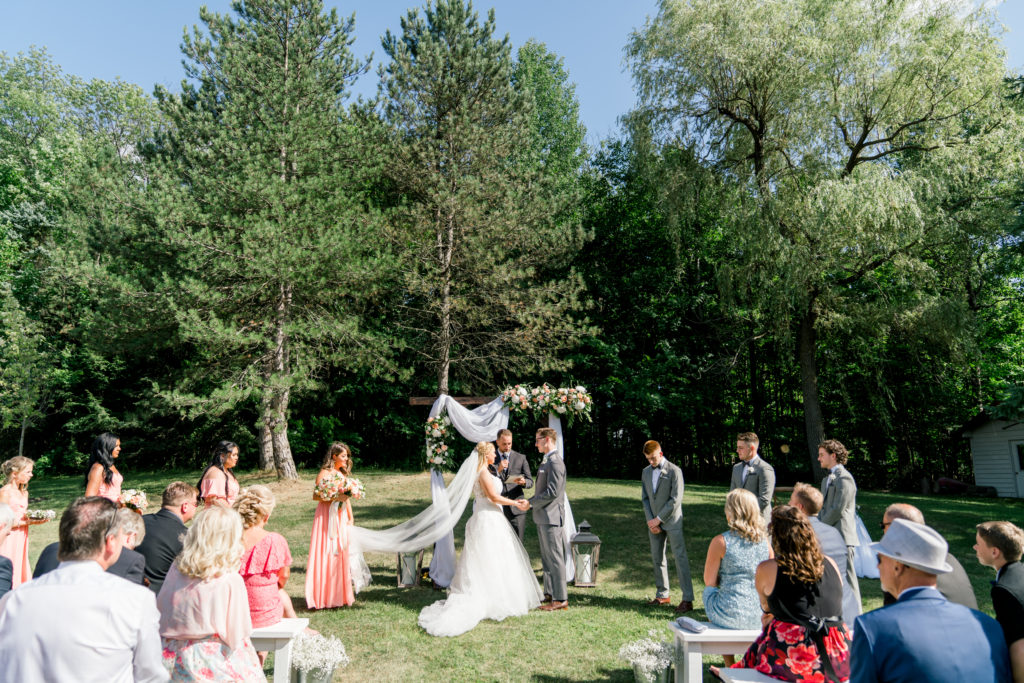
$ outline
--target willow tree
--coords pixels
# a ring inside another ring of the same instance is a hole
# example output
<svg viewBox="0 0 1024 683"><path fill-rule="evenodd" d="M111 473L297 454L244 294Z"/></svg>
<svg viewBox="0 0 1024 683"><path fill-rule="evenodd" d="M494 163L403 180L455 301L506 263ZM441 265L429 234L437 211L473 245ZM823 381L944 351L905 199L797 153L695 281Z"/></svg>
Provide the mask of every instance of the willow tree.
<svg viewBox="0 0 1024 683"><path fill-rule="evenodd" d="M818 346L824 328L842 330L848 317L871 306L874 315L886 315L884 290L889 283L910 281L931 267L922 256L922 246L942 240L946 223L938 210L942 181L928 171L928 158L941 152L944 164L971 157L973 145L1001 122L1001 83L1005 70L993 13L964 0L772 0L742 4L729 0L661 0L658 14L633 35L627 51L642 100L638 115L654 123L664 143L695 145L728 181L743 189L750 201L739 206L729 226L735 249L724 279L731 294L753 304L755 326L793 338L801 379L807 443L813 468L825 423L819 399Z"/></svg>
<svg viewBox="0 0 1024 683"><path fill-rule="evenodd" d="M516 89L508 37L496 38L493 10L482 23L470 4L457 0L440 0L401 18L402 34L387 33L381 42L390 61L380 69L379 111L384 125L388 158L387 171L399 200L394 215L396 237L408 257L400 319L420 357L436 376L438 392L447 393L453 379L488 388L511 373L551 370L567 366L560 354L575 342L580 328L570 317L579 307L580 280L566 265L582 239L577 224L564 222L566 195L525 150L534 149L530 117L533 99L529 88Z"/></svg>
<svg viewBox="0 0 1024 683"><path fill-rule="evenodd" d="M326 13L320 0L251 0L233 3L234 16L199 10L206 32L196 28L183 39L186 79L179 96L158 88L157 99L169 122L166 136L159 141L158 170L148 190L154 199L149 219L175 259L159 289L175 318L179 339L192 350L176 386L161 387L161 393L188 416L221 412L244 402L254 403L259 409L261 464L273 463L280 477L297 477L287 433L289 401L294 391L314 389L319 371L326 366L352 367L365 363L380 368L380 346L361 324L361 315L376 293L377 274L386 270L373 246L374 216L362 208L360 174L373 160L343 105L351 82L366 69L351 53L354 18L340 20L335 10Z"/></svg>

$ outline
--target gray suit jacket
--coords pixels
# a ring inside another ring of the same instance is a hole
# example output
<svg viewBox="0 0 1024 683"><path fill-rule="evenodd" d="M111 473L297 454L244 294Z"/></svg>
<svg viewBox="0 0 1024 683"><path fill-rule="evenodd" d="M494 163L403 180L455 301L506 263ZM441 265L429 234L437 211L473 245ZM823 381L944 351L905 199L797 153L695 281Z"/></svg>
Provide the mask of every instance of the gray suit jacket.
<svg viewBox="0 0 1024 683"><path fill-rule="evenodd" d="M852 625L856 617L862 613L862 608L846 579L847 565L848 556L846 543L837 529L823 522L815 515L808 518L819 543L822 553L829 557L835 562L840 574L843 578L843 617L847 625Z"/></svg>
<svg viewBox="0 0 1024 683"><path fill-rule="evenodd" d="M564 517L564 498L566 478L566 471L562 460L559 454L551 453L547 462L540 465L537 472L535 495L529 499L532 509L533 522L539 525L562 525Z"/></svg>
<svg viewBox="0 0 1024 683"><path fill-rule="evenodd" d="M662 528L667 529L678 528L682 523L682 512L681 508L684 490L684 481L681 469L663 458L660 468L662 472L659 476L658 486L656 492L653 487L653 476L654 468L647 466L642 473L642 486L641 497L646 519L650 520L656 517L660 518Z"/></svg>
<svg viewBox="0 0 1024 683"><path fill-rule="evenodd" d="M748 463L741 461L733 467L730 490L740 488L750 491L757 497L760 510L765 520L770 520L771 510L771 501L775 486L775 475L774 468L758 456L757 461L752 464L753 471L747 475L746 481L743 480L743 472Z"/></svg>
<svg viewBox="0 0 1024 683"><path fill-rule="evenodd" d="M821 521L834 527L840 532L847 546L859 546L856 528L856 495L857 487L854 479L843 465L837 465L837 470L834 480L828 485L827 490L825 485L831 475L827 475L822 481L821 488L824 495L824 502L819 515Z"/></svg>

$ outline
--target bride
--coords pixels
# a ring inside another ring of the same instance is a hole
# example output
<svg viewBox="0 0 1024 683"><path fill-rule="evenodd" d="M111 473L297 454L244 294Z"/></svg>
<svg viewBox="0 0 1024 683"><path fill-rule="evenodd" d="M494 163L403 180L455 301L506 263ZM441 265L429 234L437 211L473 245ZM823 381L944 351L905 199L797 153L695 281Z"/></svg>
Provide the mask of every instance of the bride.
<svg viewBox="0 0 1024 683"><path fill-rule="evenodd" d="M483 441L477 445L477 478L473 488L474 500L473 513L466 526L464 549L458 561L448 597L424 608L419 615L418 624L433 636L455 636L470 630L482 619L502 620L510 616L519 616L540 605L542 594L525 550L503 513L502 505L515 505L525 510L528 505L525 500L514 501L500 495L501 481L486 468L495 461L494 445Z"/></svg>

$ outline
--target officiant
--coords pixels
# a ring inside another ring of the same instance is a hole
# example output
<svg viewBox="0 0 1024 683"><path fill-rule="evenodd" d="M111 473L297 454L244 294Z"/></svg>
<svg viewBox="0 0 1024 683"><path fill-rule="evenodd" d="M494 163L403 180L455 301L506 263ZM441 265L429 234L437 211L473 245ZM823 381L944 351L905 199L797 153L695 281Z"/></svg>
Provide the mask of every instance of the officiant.
<svg viewBox="0 0 1024 683"><path fill-rule="evenodd" d="M497 454L496 467L497 473L502 483L502 495L513 500L525 498L524 489L533 488L534 483L529 465L525 456L518 452L512 450L512 432L507 429L500 429L495 442ZM524 542L525 522L526 522L525 511L512 506L504 506L504 514L518 535L520 542Z"/></svg>

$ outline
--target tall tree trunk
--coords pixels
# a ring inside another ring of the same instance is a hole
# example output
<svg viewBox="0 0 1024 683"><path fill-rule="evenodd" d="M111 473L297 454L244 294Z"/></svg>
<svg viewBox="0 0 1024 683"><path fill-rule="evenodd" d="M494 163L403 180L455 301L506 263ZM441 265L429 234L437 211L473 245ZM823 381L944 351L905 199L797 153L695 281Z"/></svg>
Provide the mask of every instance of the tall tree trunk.
<svg viewBox="0 0 1024 683"><path fill-rule="evenodd" d="M265 393L264 397L261 401L261 418L259 423L258 464L260 470L266 472L275 469L271 426L272 421L271 410L271 402L269 394ZM265 380L269 379L269 375L265 375Z"/></svg>
<svg viewBox="0 0 1024 683"><path fill-rule="evenodd" d="M22 419L21 424L18 453L18 456L23 456L24 450L25 435L30 422L30 418L26 416Z"/></svg>
<svg viewBox="0 0 1024 683"><path fill-rule="evenodd" d="M265 423L269 426L273 451L274 466L279 479L298 479L287 435L287 410L291 391L286 387L271 385L268 414L265 418ZM272 361L274 374L278 377L286 377L289 371L288 344L286 328L292 297L292 284L281 283L279 290L279 295L275 312L275 343Z"/></svg>
<svg viewBox="0 0 1024 683"><path fill-rule="evenodd" d="M450 215L444 217L443 230L439 230L438 237L439 260L442 272L442 280L440 310L438 382L438 394L449 394L449 378L451 359L451 347L453 339L452 330L452 305L451 294L452 272L452 261L454 249L454 216Z"/></svg>
<svg viewBox="0 0 1024 683"><path fill-rule="evenodd" d="M800 366L806 438L814 480L819 481L823 476L823 472L817 460L818 445L824 438L823 418L818 393L816 358L816 332L815 325L817 317L812 299L800 320L799 327L798 353Z"/></svg>

